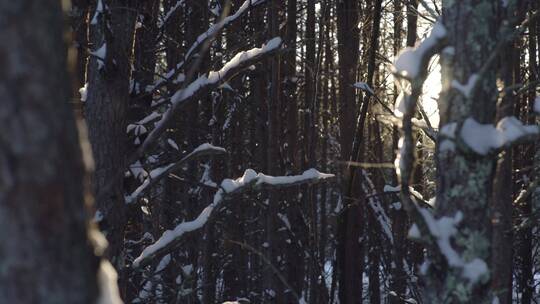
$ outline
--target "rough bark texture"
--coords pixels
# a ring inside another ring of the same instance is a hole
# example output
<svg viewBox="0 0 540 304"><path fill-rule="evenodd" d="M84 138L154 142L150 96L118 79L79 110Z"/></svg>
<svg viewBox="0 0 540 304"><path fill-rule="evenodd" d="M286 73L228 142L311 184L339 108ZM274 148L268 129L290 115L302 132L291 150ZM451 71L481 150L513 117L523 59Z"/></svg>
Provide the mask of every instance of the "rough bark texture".
<svg viewBox="0 0 540 304"><path fill-rule="evenodd" d="M465 84L473 73L478 73L492 52L497 41L496 12L497 2L484 0L482 1L445 1L443 9L443 21L448 33L448 44L454 48L454 52L443 51L441 58L442 66L443 88L440 100L441 127L450 122L458 122L471 117L482 123L493 123L496 103L495 68L493 64L482 77L475 93L469 98L464 97L461 93L451 87L452 79ZM491 226L490 219L487 213L490 204L495 163L493 155L481 156L457 148L453 150L437 151L437 166L438 172L435 217L443 216L454 217L460 211L463 215L463 219L456 227L458 231L453 239L452 246L466 263L477 258L488 264L490 260ZM443 255L430 266L428 282L433 285L428 294L428 299L435 303L471 303L474 299L475 303L486 303L490 300L489 289L489 275L471 284L463 276L464 271L462 267L450 267Z"/></svg>
<svg viewBox="0 0 540 304"><path fill-rule="evenodd" d="M98 263L89 244L86 232L86 217L83 192L84 167L73 114L69 102L71 91L66 65L66 54L60 1L49 0L37 1L17 1L5 0L0 3L0 115L3 125L0 129L0 239L0 297L4 303L94 303L97 293L96 275Z"/></svg>
<svg viewBox="0 0 540 304"><path fill-rule="evenodd" d="M109 1L103 13L98 14L94 11L91 20L91 31L90 40L92 44L91 48L94 52L106 45L105 57L92 56L88 64L88 94L85 109L86 119L95 162L95 170L93 180L93 187L96 194L112 182L115 186L110 196L98 198L97 207L104 216L104 220L100 223L102 228L106 233L110 245L108 254L115 266L119 269L122 265L121 256L126 218L122 177L117 174L125 165L127 137L126 133L128 104L129 100L129 86L135 22L135 3L131 1L117 0L119 1Z"/></svg>

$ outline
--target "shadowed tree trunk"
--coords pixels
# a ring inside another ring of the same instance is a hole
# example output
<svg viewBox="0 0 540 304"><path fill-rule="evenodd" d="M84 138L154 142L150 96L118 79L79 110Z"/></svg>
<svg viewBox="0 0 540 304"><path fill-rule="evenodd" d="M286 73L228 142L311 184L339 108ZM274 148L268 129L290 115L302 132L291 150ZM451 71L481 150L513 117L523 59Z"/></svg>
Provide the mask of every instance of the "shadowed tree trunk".
<svg viewBox="0 0 540 304"><path fill-rule="evenodd" d="M123 0L114 0L100 6L101 0L90 16L90 38L92 55L88 63L88 70L87 74L88 90L87 100L85 106L85 117L88 125L89 135L95 162L95 170L92 182L95 194L112 185L112 191L102 197L96 197L96 206L103 217L100 226L105 233L109 242L108 255L116 269L119 271L121 292L125 295L126 288L124 275L121 271L124 267L124 258L123 254L125 226L127 221L124 197L123 177L117 174L126 166L127 140L126 128L127 124L127 112L129 100L129 85L136 14L134 9L137 1Z"/></svg>
<svg viewBox="0 0 540 304"><path fill-rule="evenodd" d="M67 72L66 49L64 38L63 17L59 1L48 0L38 1L15 1L5 0L0 2L0 115L3 125L0 129L0 242L0 298L6 303L95 303L98 291L96 275L99 262L89 241L86 224L87 215L84 204L90 197L84 186L84 165L72 108L69 104L72 88Z"/></svg>
<svg viewBox="0 0 540 304"><path fill-rule="evenodd" d="M339 117L341 160L346 161L350 160L352 151L355 122L356 103L353 85L356 80L356 69L359 57L359 31L358 24L360 11L358 1L350 0L336 1L338 50L339 66ZM345 192L352 182L352 178L347 167L342 187L344 195L343 200L345 208L338 218L338 234L339 244L337 250L337 258L339 273L339 290L338 295L341 303L361 303L362 297L362 277L364 265L359 238L362 232L363 208L359 207L358 203L350 201ZM360 185L355 185L357 189Z"/></svg>

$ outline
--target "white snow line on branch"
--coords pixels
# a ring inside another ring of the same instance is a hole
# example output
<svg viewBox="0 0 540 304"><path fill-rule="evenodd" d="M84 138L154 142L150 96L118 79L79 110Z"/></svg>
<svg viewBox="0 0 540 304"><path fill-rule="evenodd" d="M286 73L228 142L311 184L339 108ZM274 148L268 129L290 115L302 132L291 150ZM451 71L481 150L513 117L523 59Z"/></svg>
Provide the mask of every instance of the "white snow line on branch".
<svg viewBox="0 0 540 304"><path fill-rule="evenodd" d="M137 268L141 266L145 266L153 257L166 252L172 248L175 244L184 234L201 228L206 224L214 209L216 209L227 196L260 187L283 187L318 181L333 178L333 174L322 173L314 169L307 170L300 175L288 176L271 176L256 172L251 169L246 169L242 177L235 179L224 179L221 184L220 188L214 195L213 202L203 209L196 219L188 222L184 222L178 225L172 230L165 231L159 239L153 244L145 248L139 256L133 261L133 267Z"/></svg>
<svg viewBox="0 0 540 304"><path fill-rule="evenodd" d="M156 140L165 129L166 124L172 120L172 114L176 112L183 103L206 90L208 90L218 86L232 77L238 72L244 68L256 62L262 57L276 51L281 47L282 41L280 37L275 37L259 48L254 48L250 50L240 52L228 62L218 71L209 71L208 76L203 75L184 88L177 91L171 98L172 106L163 113L161 120L157 122L155 127L150 133L139 149L143 150L151 143Z"/></svg>
<svg viewBox="0 0 540 304"><path fill-rule="evenodd" d="M214 146L208 143L203 143L196 148L177 162L161 167L155 169L150 171L149 175L139 187L129 195L125 199L127 205L133 202L146 190L153 184L165 176L166 176L172 171L178 168L182 164L191 159L198 156L205 155L221 154L226 153L225 149L221 147Z"/></svg>
<svg viewBox="0 0 540 304"><path fill-rule="evenodd" d="M260 4L266 0L246 0L234 14L226 17L217 23L210 26L207 31L199 35L195 41L190 47L184 56L184 60L180 62L172 69L168 71L165 75L164 79L159 80L151 87L150 91L153 91L154 89L171 80L184 65L185 63L189 61L195 50L205 43L204 42L213 37L220 31L225 27L237 19L242 15L251 7ZM165 23L166 19L162 22Z"/></svg>

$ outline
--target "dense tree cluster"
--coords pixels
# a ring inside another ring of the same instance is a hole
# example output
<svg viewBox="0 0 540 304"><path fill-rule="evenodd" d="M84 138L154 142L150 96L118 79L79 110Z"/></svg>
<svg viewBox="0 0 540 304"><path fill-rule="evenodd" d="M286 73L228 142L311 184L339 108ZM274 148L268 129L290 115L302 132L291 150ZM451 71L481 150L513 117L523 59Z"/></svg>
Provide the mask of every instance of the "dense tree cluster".
<svg viewBox="0 0 540 304"><path fill-rule="evenodd" d="M540 21L539 3L534 0L115 0L74 0L63 10L71 26L64 27L60 0L0 0L0 116L5 125L0 131L0 295L12 303L119 303L119 296L126 303L306 303L535 303L540 299L538 241L540 136L539 59Z"/></svg>

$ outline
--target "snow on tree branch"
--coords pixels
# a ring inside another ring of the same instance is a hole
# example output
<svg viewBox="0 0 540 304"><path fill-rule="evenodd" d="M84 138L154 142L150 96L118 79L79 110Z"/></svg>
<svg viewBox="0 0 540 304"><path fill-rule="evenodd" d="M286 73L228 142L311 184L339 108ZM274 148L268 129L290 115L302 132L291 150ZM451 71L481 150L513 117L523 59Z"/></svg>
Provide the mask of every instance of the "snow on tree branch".
<svg viewBox="0 0 540 304"><path fill-rule="evenodd" d="M256 189L265 188L276 188L287 187L309 183L314 183L325 180L332 179L335 175L318 172L316 169L310 169L304 172L300 175L288 176L271 176L256 172L251 169L246 169L242 177L235 179L224 179L221 184L219 190L214 194L213 202L203 209L196 219L188 222L181 223L172 230L165 231L159 239L153 244L145 248L141 254L134 260L133 265L136 268L146 266L154 259L170 252L179 242L184 234L202 228L208 221L214 210L225 200L232 195Z"/></svg>
<svg viewBox="0 0 540 304"><path fill-rule="evenodd" d="M200 156L217 155L226 153L226 150L223 148L214 146L208 143L204 143L197 147L190 153L185 156L177 162L161 167L155 169L150 171L149 175L139 187L132 193L125 198L127 204L134 202L138 197L148 189L155 184L164 177L168 176L168 174L178 169L182 165L188 161Z"/></svg>
<svg viewBox="0 0 540 304"><path fill-rule="evenodd" d="M419 97L422 93L422 88L427 75L428 65L431 58L445 47L446 43L446 30L442 24L438 22L434 26L432 31L428 37L415 48L406 48L399 56L395 63L395 68L394 72L397 77L407 79L411 84L411 93L405 94L401 111L402 113L402 128L403 136L398 142L399 152L395 161L397 174L401 185L401 195L405 209L409 212L416 212L410 197L409 185L409 181L412 175L414 163L414 148L415 144L412 132L413 130L413 121Z"/></svg>
<svg viewBox="0 0 540 304"><path fill-rule="evenodd" d="M171 80L190 59L196 50L200 48L204 43L212 39L224 28L244 14L249 8L262 3L266 0L246 0L234 14L224 18L215 24L210 26L207 31L199 35L187 51L183 61L177 64L176 67L168 71L165 75L164 79L161 79L154 84L150 91L152 91L166 82ZM163 23L163 25L173 12L182 4L183 0L180 0L165 17Z"/></svg>
<svg viewBox="0 0 540 304"><path fill-rule="evenodd" d="M178 8L182 6L185 1L183 0L178 0L175 5L170 8L164 16L162 20L159 22L158 27L160 28L164 26L170 18L178 9Z"/></svg>
<svg viewBox="0 0 540 304"><path fill-rule="evenodd" d="M127 160L127 164L132 164L142 157L145 151L154 144L165 131L172 121L174 114L178 112L187 102L195 100L209 91L218 87L233 77L239 72L272 55L280 49L282 42L281 38L275 37L269 41L260 48L256 48L238 53L232 60L225 64L221 70L217 71L212 71L206 76L203 75L186 87L177 92L171 97L172 105L162 116L160 120L156 123L155 127L148 135L142 144L131 154ZM98 200L109 194L115 184L111 182L101 189L101 191L96 196ZM123 176L124 170L117 172L117 176Z"/></svg>
<svg viewBox="0 0 540 304"><path fill-rule="evenodd" d="M212 89L216 88L237 74L237 73L279 50L282 42L281 38L275 37L269 41L260 48L254 48L250 50L240 52L228 62L218 71L210 71L207 75L203 75L184 88L176 92L171 98L172 105L163 115L161 119L150 133L138 150L142 155L142 151L146 150L148 146L154 143L157 139L165 130L167 126L171 121L174 113L178 112L181 107L189 100L193 100Z"/></svg>
<svg viewBox="0 0 540 304"><path fill-rule="evenodd" d="M441 48L441 42L446 38L446 30L441 23L436 23L433 28L429 36L415 48L408 47L403 50L398 57L394 65L394 72L403 77L411 79L418 78L421 73L425 73L425 65L427 68L427 63L434 54L433 51L437 49L437 53Z"/></svg>
<svg viewBox="0 0 540 304"><path fill-rule="evenodd" d="M540 134L540 130L538 126L534 125L525 125L515 117L512 116L501 119L495 127L491 124L480 124L473 118L467 118L461 127L460 136L470 149L479 154L484 155L497 151L503 148L509 147L519 142L528 141L533 139L537 139Z"/></svg>
<svg viewBox="0 0 540 304"><path fill-rule="evenodd" d="M436 22L429 36L415 48L406 48L399 56L395 63L395 67L394 72L398 79L404 79L410 82L410 93L404 93L403 103L400 110L402 113L402 136L398 143L399 152L395 160L396 171L400 185L400 194L402 202L404 208L415 222L416 234L422 233L430 244L436 244L436 236L430 233L429 224L428 220L424 217L416 203L416 199L411 195L410 184L415 161L415 143L413 133L413 119L415 115L419 97L421 96L423 85L427 76L429 62L434 55L440 52L446 45L446 30L440 22Z"/></svg>
<svg viewBox="0 0 540 304"><path fill-rule="evenodd" d="M434 238L441 254L445 257L448 264L450 266L461 270L461 274L463 278L467 279L470 284L473 284L482 279L487 277L489 273L487 265L485 261L479 258L473 258L467 262L452 246L451 239L457 232L456 226L463 220L463 215L461 211L459 211L452 217L445 216L438 219L434 218L429 210L422 208L418 208L428 228L430 233Z"/></svg>
<svg viewBox="0 0 540 304"><path fill-rule="evenodd" d="M232 15L226 17L221 20L217 23L211 26L206 32L199 35L196 40L187 52L185 57L187 58L191 56L192 53L206 41L212 38L227 25L234 21L239 17L244 14L247 9L253 6L257 5L261 3L266 0L246 0L236 12Z"/></svg>

